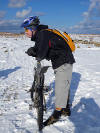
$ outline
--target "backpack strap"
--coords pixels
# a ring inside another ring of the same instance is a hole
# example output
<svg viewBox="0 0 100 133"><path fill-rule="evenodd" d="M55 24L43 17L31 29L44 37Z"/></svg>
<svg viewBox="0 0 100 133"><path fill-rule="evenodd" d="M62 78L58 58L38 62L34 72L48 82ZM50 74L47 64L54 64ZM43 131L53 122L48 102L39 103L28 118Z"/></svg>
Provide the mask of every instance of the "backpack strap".
<svg viewBox="0 0 100 133"><path fill-rule="evenodd" d="M64 39L69 46L72 52L75 51L75 45L70 36L65 32L59 31L61 30L51 29L45 29L52 32L58 35ZM50 46L51 46L51 45L50 44Z"/></svg>
<svg viewBox="0 0 100 133"><path fill-rule="evenodd" d="M49 39L49 48L51 48L51 41Z"/></svg>

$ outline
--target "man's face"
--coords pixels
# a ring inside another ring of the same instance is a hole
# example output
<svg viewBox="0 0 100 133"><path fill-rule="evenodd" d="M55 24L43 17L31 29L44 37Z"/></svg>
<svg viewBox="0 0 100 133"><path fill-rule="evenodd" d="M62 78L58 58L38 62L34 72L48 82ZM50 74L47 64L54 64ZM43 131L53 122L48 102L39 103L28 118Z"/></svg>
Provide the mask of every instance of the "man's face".
<svg viewBox="0 0 100 133"><path fill-rule="evenodd" d="M32 37L32 30L30 29L25 28L25 35L30 38Z"/></svg>
<svg viewBox="0 0 100 133"><path fill-rule="evenodd" d="M32 33L33 35L33 37L36 31L29 28L25 28L25 35L30 38L32 37Z"/></svg>

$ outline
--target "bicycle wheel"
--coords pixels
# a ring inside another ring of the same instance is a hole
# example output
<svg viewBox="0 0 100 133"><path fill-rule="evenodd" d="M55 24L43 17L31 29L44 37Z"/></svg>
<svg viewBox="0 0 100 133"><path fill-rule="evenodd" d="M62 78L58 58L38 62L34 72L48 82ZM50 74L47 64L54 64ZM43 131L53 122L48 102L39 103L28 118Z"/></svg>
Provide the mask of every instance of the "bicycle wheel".
<svg viewBox="0 0 100 133"><path fill-rule="evenodd" d="M37 115L38 115L37 118L38 125L39 129L39 131L41 131L43 127L43 110L44 112L43 107L43 89L44 81L44 77L43 75L40 79L40 87L38 89L38 102Z"/></svg>
<svg viewBox="0 0 100 133"><path fill-rule="evenodd" d="M36 82L36 75L34 75L34 80L30 91L31 91L30 95L33 102L34 100L34 95L33 97L34 93L35 89L34 89Z"/></svg>

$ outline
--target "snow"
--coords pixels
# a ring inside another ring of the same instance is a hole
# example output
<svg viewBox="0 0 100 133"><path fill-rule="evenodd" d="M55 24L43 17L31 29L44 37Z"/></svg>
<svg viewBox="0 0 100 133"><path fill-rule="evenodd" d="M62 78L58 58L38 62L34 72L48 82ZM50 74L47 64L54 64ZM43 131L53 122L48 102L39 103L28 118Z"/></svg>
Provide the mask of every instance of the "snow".
<svg viewBox="0 0 100 133"><path fill-rule="evenodd" d="M70 36L74 39L72 40L81 40L86 41L84 40L96 42L100 42L100 34L96 35L86 34L73 34Z"/></svg>
<svg viewBox="0 0 100 133"><path fill-rule="evenodd" d="M31 104L30 94L26 92L31 88L31 86L33 81L34 67L36 65L36 61L34 58L26 56L25 52L29 47L34 45L34 43L24 36L17 37L8 37L0 36L0 133L35 133L37 129L36 114L36 109L29 110L29 104ZM72 104L71 111L72 113L70 117L66 117L62 116L58 122L43 129L43 133L52 133L50 132L59 133L100 133L100 47L91 46L90 49L87 45L79 44L81 48L77 48L74 54L76 61L74 65L72 77L71 88L71 93L70 100ZM45 85L48 85L50 91L46 93L47 109L47 113L44 114L44 120L46 120L52 113L54 109L54 80L55 80L54 73L51 66L45 74ZM42 64L44 66L49 65L50 67L52 63L43 59ZM72 35L72 37L80 40L84 39L83 36L77 35ZM95 35L91 35L96 42L100 42L100 38ZM84 35L86 39L90 38L90 35L86 36Z"/></svg>

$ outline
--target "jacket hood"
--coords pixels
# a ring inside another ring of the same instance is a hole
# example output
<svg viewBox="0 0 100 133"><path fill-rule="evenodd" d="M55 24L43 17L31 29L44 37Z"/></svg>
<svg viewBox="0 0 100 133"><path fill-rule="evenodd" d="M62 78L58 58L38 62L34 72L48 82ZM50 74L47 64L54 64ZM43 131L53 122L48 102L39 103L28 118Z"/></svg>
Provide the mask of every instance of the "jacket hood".
<svg viewBox="0 0 100 133"><path fill-rule="evenodd" d="M48 25L39 25L37 28L37 30L34 36L32 35L31 41L35 41L38 30L39 31L46 29L48 29Z"/></svg>
<svg viewBox="0 0 100 133"><path fill-rule="evenodd" d="M43 30L44 29L48 29L48 25L40 25L37 27L37 31Z"/></svg>

